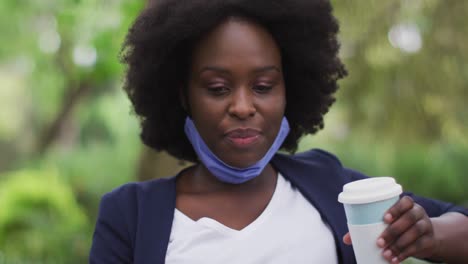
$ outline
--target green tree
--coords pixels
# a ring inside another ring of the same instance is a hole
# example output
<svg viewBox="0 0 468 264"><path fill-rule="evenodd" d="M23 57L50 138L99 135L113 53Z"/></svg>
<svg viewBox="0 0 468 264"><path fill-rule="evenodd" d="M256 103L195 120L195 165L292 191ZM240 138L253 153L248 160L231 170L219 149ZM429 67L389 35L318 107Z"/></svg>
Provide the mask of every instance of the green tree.
<svg viewBox="0 0 468 264"><path fill-rule="evenodd" d="M464 1L432 1L334 1L336 12L341 23L343 48L342 55L349 70L349 78L344 79L338 100L345 105L348 123L356 133L366 133L366 137L377 139L385 137L403 144L418 142L426 144L442 141L454 142L468 145L468 140L464 135L468 126L468 110L465 106L468 99L467 87L468 79L468 49L466 45L468 29L466 22L468 11L468 3Z"/></svg>

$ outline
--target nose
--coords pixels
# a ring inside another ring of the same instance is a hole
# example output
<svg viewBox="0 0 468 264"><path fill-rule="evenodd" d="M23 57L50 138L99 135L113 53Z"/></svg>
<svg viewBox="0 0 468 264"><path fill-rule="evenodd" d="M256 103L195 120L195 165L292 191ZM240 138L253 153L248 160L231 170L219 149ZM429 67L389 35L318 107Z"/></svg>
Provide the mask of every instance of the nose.
<svg viewBox="0 0 468 264"><path fill-rule="evenodd" d="M239 119L246 119L254 116L256 112L256 108L254 102L254 96L250 89L244 88L240 88L235 90L235 91L232 95L231 100L228 111L230 115Z"/></svg>

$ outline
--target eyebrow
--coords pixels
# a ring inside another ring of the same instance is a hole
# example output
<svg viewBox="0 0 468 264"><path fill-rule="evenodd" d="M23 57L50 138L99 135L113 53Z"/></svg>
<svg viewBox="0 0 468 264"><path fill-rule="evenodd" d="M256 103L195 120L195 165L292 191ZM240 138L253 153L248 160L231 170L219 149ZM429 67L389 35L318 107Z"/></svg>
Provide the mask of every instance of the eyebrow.
<svg viewBox="0 0 468 264"><path fill-rule="evenodd" d="M199 75L200 75L205 71L213 71L229 75L230 73L231 72L227 69L222 67L214 66L205 66L199 71ZM270 71L275 71L279 73L281 73L281 71L279 67L275 66L263 66L265 67L261 67L254 70L255 73L260 73Z"/></svg>

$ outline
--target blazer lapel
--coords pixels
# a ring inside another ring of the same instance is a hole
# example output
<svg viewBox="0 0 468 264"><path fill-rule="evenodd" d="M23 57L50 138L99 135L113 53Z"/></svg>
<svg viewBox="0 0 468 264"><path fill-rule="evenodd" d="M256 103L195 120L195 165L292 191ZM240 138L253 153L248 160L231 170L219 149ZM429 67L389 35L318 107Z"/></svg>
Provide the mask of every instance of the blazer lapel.
<svg viewBox="0 0 468 264"><path fill-rule="evenodd" d="M345 178L342 174L343 169L337 160L335 165L330 158L314 151L310 151L294 156L290 156L278 154L273 158L272 163L281 173L285 177L295 186L299 189L306 199L310 201L319 212L322 218L330 227L333 233L337 250L338 259L340 263L356 263L352 247L346 245L342 242L342 238L348 230L346 222L346 218L343 207L337 200L338 194L342 191L342 187L345 182Z"/></svg>
<svg viewBox="0 0 468 264"><path fill-rule="evenodd" d="M145 185L146 188L140 193L142 197L138 197L139 203L138 217L136 241L134 253L134 264L144 264L142 263L155 264L164 263L172 226L176 197L176 190L175 177L167 179L159 179L155 184Z"/></svg>

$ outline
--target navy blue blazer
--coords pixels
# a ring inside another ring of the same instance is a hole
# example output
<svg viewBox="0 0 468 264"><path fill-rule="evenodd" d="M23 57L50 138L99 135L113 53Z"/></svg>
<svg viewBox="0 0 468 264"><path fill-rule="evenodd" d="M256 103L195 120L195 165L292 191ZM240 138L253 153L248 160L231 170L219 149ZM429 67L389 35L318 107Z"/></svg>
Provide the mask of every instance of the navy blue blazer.
<svg viewBox="0 0 468 264"><path fill-rule="evenodd" d="M176 177L126 184L104 195L101 202L88 263L94 264L121 263L155 264L164 263L170 235L176 201ZM312 150L301 154L291 155L276 154L271 162L274 167L297 188L305 197L319 212L322 218L330 227L334 237L339 263L356 263L352 247L344 244L341 239L348 231L343 206L337 200L338 195L342 190L343 185L349 182L365 178L363 174L343 167L336 157L331 154L321 150ZM439 216L447 212L454 211L468 215L468 210L451 204L415 196L409 193L404 194L410 196L426 210L427 214L431 217Z"/></svg>

